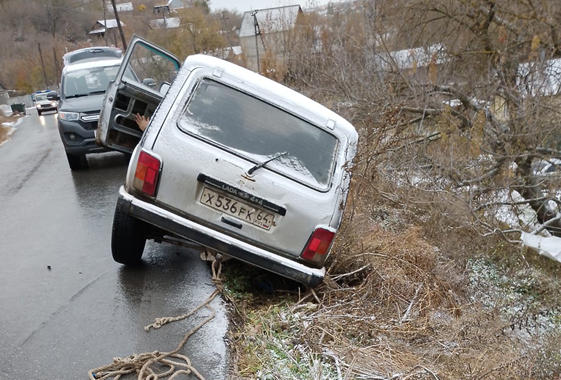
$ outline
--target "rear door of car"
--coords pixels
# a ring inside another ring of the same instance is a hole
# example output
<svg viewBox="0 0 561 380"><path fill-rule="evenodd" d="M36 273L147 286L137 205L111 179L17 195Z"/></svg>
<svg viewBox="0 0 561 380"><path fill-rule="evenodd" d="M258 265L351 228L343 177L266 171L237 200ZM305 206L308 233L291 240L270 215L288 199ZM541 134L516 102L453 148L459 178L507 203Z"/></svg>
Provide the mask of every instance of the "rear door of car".
<svg viewBox="0 0 561 380"><path fill-rule="evenodd" d="M237 237L241 240L292 258L298 258L315 227L330 228L339 188L330 184L340 182L341 170L336 171L331 167L336 155L341 155L343 150L330 132L295 116L250 92L254 88L242 78L230 79L228 72L212 67L199 68L194 66L176 102L177 111L170 110L169 118L159 132L156 140L151 145L151 152L159 157L163 163L156 200L158 204L220 232ZM284 145L291 142L305 146L317 137L325 137L329 147L322 147L330 153L325 156L325 177L303 174L307 168L298 162L292 151L286 154ZM311 132L298 141L288 137L290 130L304 128ZM249 153L241 146L254 147L256 152L263 148L262 153ZM248 144L238 140L253 134L255 138ZM220 140L225 128L237 131ZM266 137L257 131L260 124L267 127ZM250 109L251 104L262 108ZM288 122L281 128L282 121Z"/></svg>
<svg viewBox="0 0 561 380"><path fill-rule="evenodd" d="M152 116L182 64L178 58L161 48L135 35L131 40L118 73L114 81L110 84L103 103L99 124L96 133L96 140L98 144L111 149L127 153L131 153L140 140L143 133L134 119L137 114L148 118Z"/></svg>

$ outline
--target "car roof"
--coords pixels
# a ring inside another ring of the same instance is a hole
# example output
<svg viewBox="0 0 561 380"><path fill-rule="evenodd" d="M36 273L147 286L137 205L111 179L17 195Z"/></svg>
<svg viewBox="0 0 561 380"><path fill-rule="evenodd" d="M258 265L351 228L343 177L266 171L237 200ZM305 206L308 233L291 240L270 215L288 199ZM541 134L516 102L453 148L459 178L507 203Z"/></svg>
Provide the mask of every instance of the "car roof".
<svg viewBox="0 0 561 380"><path fill-rule="evenodd" d="M104 59L116 59L121 58L123 54L121 48L102 46L91 47L79 49L69 52L63 55L63 61L65 65L75 64L75 63L79 62L95 60ZM84 55L84 58L79 58L75 61L71 63L72 58L76 59L78 55Z"/></svg>
<svg viewBox="0 0 561 380"><path fill-rule="evenodd" d="M63 71L63 75L66 73L85 69L103 67L118 66L122 63L122 59L105 59L101 60L91 61L84 62L84 61L72 64L64 67Z"/></svg>
<svg viewBox="0 0 561 380"><path fill-rule="evenodd" d="M213 68L227 77L233 78L235 82L243 83L243 87L248 87L253 88L257 95L271 103L286 109L298 109L300 114L309 118L323 127L328 129L341 131L349 137L351 141L356 140L358 137L356 130L346 119L326 107L302 94L266 77L235 64L218 58L201 54L188 56L183 66L183 70L192 70L199 67ZM328 126L330 120L336 123L334 127Z"/></svg>

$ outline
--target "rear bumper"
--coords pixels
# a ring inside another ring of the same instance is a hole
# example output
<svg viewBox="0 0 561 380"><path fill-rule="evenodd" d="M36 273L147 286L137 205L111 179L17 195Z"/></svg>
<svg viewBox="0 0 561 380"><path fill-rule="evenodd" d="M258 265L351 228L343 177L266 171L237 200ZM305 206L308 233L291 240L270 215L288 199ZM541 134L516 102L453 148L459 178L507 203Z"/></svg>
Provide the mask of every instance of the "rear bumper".
<svg viewBox="0 0 561 380"><path fill-rule="evenodd" d="M127 211L130 215L177 235L250 264L291 279L312 287L319 285L325 276L325 268L311 268L305 265L251 245L201 225L143 201L131 195L121 186L119 191L118 206Z"/></svg>

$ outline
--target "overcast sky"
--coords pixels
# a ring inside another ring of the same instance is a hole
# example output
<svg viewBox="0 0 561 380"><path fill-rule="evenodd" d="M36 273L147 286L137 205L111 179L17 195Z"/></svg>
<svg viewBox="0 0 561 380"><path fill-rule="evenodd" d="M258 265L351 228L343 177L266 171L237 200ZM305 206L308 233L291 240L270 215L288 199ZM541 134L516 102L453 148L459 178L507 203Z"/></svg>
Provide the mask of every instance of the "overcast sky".
<svg viewBox="0 0 561 380"><path fill-rule="evenodd" d="M212 10L217 10L225 8L228 9L236 10L241 13L251 10L268 8L282 6L299 4L303 8L307 8L311 5L326 5L330 0L300 0L302 1L294 0L210 0L210 6ZM332 2L340 2L336 0Z"/></svg>

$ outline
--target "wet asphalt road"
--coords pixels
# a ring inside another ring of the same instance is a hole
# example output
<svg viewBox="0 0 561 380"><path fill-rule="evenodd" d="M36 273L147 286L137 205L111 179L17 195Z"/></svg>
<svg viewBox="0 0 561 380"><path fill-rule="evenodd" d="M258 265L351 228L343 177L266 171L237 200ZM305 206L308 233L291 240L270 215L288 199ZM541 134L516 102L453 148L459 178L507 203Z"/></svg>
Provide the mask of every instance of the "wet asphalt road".
<svg viewBox="0 0 561 380"><path fill-rule="evenodd" d="M146 265L134 269L126 268L114 262L110 252L111 225L119 186L123 183L127 165L124 156L114 153L88 156L90 170L70 172L58 132L54 112L38 117L33 109L28 109L28 116L21 121L11 139L0 150L0 380L88 379L87 370L111 363L113 358L154 351L170 351L176 348L186 332L210 314L204 309L190 319L173 323L147 333L142 329L157 317L181 315L196 307L214 291L208 266L199 259L198 252L177 246L148 242L143 257ZM223 302L217 298L211 304L217 311L217 316L190 339L182 352L191 358L193 366L208 380L226 379L227 357L224 339L227 327L227 318Z"/></svg>

